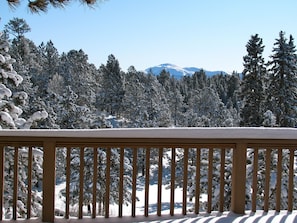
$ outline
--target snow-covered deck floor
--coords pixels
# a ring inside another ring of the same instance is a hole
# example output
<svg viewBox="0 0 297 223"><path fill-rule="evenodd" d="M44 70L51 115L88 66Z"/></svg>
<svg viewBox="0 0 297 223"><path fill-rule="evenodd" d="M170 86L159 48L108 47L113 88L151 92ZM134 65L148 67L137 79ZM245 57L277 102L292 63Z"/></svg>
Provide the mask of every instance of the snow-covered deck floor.
<svg viewBox="0 0 297 223"><path fill-rule="evenodd" d="M115 217L106 219L107 218L101 218L91 219L93 218L73 219L66 220L64 219L55 219L55 223L293 223L297 222L297 210L292 213L288 213L287 211L282 211L278 213L274 211L272 211L265 213L262 211L258 211L255 213L248 213L247 211L245 215L238 215L228 212L221 213L217 213L194 215L186 215L188 216L178 215L173 216L165 215L160 217L156 216L152 216L146 217L139 216L134 218L130 217L126 217L120 218ZM13 222L30 223L41 223L42 220L32 219L30 220L25 220L15 221ZM8 221L2 221L5 222L10 222Z"/></svg>
<svg viewBox="0 0 297 223"><path fill-rule="evenodd" d="M84 222L89 223L104 223L134 223L132 222L139 223L194 223L292 223L297 222L297 210L292 213L285 211L278 212L272 211L265 213L262 211L258 211L255 213L250 213L248 212L244 215L239 215L228 212L220 213L214 212L210 214L190 215L185 216L181 215L177 215L173 216L165 215L160 217L154 216L145 217L139 216L134 218L130 217L116 218L108 218L110 219L103 218L99 218L93 219L89 218L85 218L81 220L76 219L66 220L66 222L76 223L80 223ZM65 223L65 219L58 219L54 222ZM35 221L31 221L32 223Z"/></svg>

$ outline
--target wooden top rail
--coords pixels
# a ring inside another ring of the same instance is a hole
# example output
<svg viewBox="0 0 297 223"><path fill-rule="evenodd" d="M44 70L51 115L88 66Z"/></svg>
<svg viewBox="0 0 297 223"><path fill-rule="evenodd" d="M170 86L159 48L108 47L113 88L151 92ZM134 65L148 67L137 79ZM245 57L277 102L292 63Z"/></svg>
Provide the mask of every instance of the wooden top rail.
<svg viewBox="0 0 297 223"><path fill-rule="evenodd" d="M163 138L172 139L242 139L281 140L297 140L297 128L284 128L244 127L234 127L208 128L202 127L204 128L126 128L104 129L55 129L49 130L45 129L5 130L0 130L0 138L7 137L13 137L40 138L38 137L47 138L119 138L142 138L165 139Z"/></svg>
<svg viewBox="0 0 297 223"><path fill-rule="evenodd" d="M43 129L17 130L0 130L0 143L13 142L24 145L27 143L35 142L35 145L43 144L47 141L54 142L58 147L76 144L82 144L86 146L90 146L99 142L102 146L161 146L167 147L176 146L194 146L197 144L211 144L214 146L223 144L232 147L238 143L243 143L247 145L257 145L268 144L276 146L280 145L289 147L297 145L297 128L271 128L257 127L253 128L247 127L233 127L207 128L126 128L104 129L57 129L53 130Z"/></svg>

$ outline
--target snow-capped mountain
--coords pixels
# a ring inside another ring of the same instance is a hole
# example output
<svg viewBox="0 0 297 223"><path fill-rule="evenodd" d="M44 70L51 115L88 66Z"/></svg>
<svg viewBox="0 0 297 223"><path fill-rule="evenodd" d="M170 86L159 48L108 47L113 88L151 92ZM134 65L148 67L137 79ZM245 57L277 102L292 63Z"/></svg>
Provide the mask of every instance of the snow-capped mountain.
<svg viewBox="0 0 297 223"><path fill-rule="evenodd" d="M165 70L171 74L171 76L173 76L178 79L182 78L184 76L190 76L194 74L195 72L199 72L202 68L191 67L187 67L183 68L173 64L167 63L163 64L161 64L156 66L150 67L145 70L147 73L151 73L155 75L159 75L162 70ZM222 73L225 74L227 73L223 71L208 71L203 69L205 73L206 73L207 76L211 76Z"/></svg>

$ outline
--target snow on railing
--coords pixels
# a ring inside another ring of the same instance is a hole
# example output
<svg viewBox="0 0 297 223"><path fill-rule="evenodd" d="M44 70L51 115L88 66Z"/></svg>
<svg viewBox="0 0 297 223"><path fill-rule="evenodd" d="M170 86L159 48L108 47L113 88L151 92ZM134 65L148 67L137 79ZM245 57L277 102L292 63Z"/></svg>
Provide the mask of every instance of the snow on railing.
<svg viewBox="0 0 297 223"><path fill-rule="evenodd" d="M122 217L127 213L133 217L138 216L141 208L143 216L169 214L173 216L178 213L185 215L189 213L211 212L216 209L221 212L226 210L241 214L248 209L254 211L261 208L265 211L285 209L292 211L296 202L294 157L297 145L297 130L292 128L158 128L154 129L111 129L89 130L0 130L0 155L1 159L0 172L0 220L10 217L15 220L21 217L28 218L41 215L42 221L53 222L58 214L67 219L73 217L73 207L77 206L75 216L80 219L87 215L97 219L99 214L107 218L114 216ZM63 200L63 210L57 209L56 179L65 185L58 197ZM142 198L138 198L139 188L143 191ZM144 202L139 209L138 200ZM151 188L154 181L157 190ZM130 210L127 212L126 203Z"/></svg>

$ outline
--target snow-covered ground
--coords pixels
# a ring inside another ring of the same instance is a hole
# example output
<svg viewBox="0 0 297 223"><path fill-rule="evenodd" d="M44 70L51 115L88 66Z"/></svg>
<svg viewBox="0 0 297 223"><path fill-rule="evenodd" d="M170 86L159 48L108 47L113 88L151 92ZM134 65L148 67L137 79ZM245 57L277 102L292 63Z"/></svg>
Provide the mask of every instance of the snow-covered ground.
<svg viewBox="0 0 297 223"><path fill-rule="evenodd" d="M261 223L297 223L297 210L290 214L286 211L282 211L279 213L272 211L265 213L262 211L258 211L255 213L246 212L246 215L239 215L228 212L221 213L219 212L213 212L210 214L202 212L198 215L190 214L184 217L182 214L182 189L178 188L175 191L175 216L169 216L170 200L170 189L165 185L162 186L162 215L161 219L156 220L157 202L157 184L152 184L149 189L149 218L143 217L144 213L144 188L140 186L137 191L137 196L139 200L136 203L136 218L126 218L131 216L131 205L123 206L123 212L126 217L124 217L119 221L123 223L127 222L158 223L232 223L252 223L256 222ZM55 208L63 213L65 209L65 205L60 195L59 191L65 188L65 182L56 186L56 193ZM110 217L114 217L118 216L118 206L113 204L110 208ZM103 222L104 218L99 217L94 221ZM88 216L84 217L84 221L92 221ZM206 200L206 195L202 196L202 200ZM119 219L115 217L114 221L110 222L117 222ZM188 209L191 208L190 203L188 203ZM86 207L84 207L85 214L87 212Z"/></svg>
<svg viewBox="0 0 297 223"><path fill-rule="evenodd" d="M158 188L157 183L149 186L149 215L156 215L157 211L157 196ZM145 193L143 186L138 186L136 194L137 198L136 207L136 215L144 215L144 211ZM63 197L61 197L60 191L65 188L65 182L56 186L55 205L56 212L64 213L65 209L65 205ZM169 214L170 202L170 190L167 185L162 185L162 214ZM178 187L175 191L175 214L182 214L182 189ZM131 216L131 212L132 208L131 204L127 205L129 206L123 205L123 216ZM118 216L118 205L110 205L110 216ZM69 208L75 211L76 206ZM87 213L87 207L84 207L84 212ZM188 203L188 208L192 207L191 203ZM206 198L206 195L201 197Z"/></svg>

